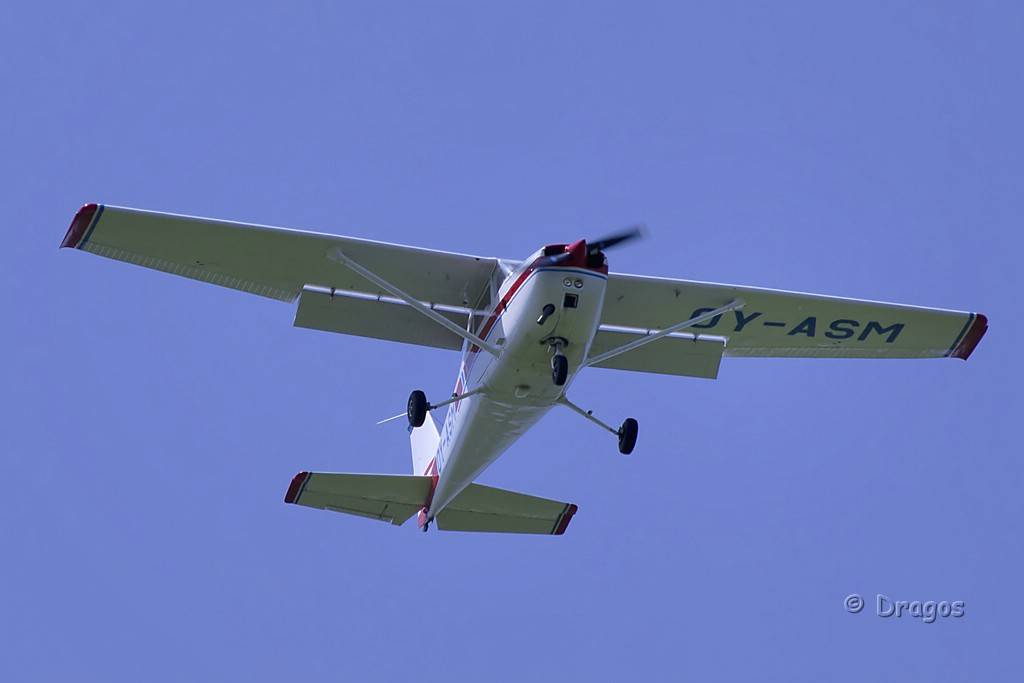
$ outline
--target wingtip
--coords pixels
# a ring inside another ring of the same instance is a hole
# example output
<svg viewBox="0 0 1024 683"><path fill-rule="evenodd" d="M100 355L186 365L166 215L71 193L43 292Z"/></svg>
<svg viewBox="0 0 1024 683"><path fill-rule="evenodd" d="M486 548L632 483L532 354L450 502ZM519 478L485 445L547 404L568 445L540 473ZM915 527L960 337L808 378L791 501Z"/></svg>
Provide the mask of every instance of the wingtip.
<svg viewBox="0 0 1024 683"><path fill-rule="evenodd" d="M988 329L988 322L987 317L983 314L977 313L969 329L963 338L950 355L966 361L970 356Z"/></svg>
<svg viewBox="0 0 1024 683"><path fill-rule="evenodd" d="M564 534L572 518L578 510L578 506L574 504L568 504L565 510L562 514L552 535L560 535Z"/></svg>
<svg viewBox="0 0 1024 683"><path fill-rule="evenodd" d="M64 238L60 245L60 248L80 248L88 231L92 226L101 206L95 203L86 203L78 210L73 218Z"/></svg>
<svg viewBox="0 0 1024 683"><path fill-rule="evenodd" d="M292 480L285 495L284 502L290 504L297 503L299 497L307 481L310 476L310 472L302 471L295 475Z"/></svg>

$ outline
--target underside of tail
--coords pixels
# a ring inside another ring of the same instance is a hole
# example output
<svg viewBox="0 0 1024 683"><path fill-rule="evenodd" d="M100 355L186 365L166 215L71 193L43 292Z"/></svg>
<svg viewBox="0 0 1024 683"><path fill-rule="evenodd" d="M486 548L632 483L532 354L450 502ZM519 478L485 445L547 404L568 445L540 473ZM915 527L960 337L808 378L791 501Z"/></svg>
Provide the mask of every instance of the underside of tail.
<svg viewBox="0 0 1024 683"><path fill-rule="evenodd" d="M383 475L301 472L293 479L285 497L285 502L377 519L399 526L426 505L433 491L433 477L420 475ZM559 535L564 533L577 509L576 505L471 483L435 517L440 530Z"/></svg>

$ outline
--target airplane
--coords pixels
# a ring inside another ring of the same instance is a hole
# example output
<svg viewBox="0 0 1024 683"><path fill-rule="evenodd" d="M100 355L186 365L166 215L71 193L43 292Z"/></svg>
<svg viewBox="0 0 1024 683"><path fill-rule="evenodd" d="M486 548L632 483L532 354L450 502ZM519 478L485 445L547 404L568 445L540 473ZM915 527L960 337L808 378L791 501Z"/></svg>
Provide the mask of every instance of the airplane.
<svg viewBox="0 0 1024 683"><path fill-rule="evenodd" d="M287 488L284 502L402 524L415 515L424 533L434 521L441 530L563 535L578 506L474 483L480 474L553 407L562 405L616 437L619 453L631 455L638 439L638 420L629 417L615 428L566 396L578 372L590 367L716 379L722 357L907 358L969 358L989 326L983 314L759 288L609 272L606 250L638 237L638 227L602 239L545 245L524 260L474 256L335 235L232 222L91 203L78 209L60 246L296 304L295 326L462 352L452 395L434 403L418 388L409 395L406 412L384 421L407 418L414 470L411 475L299 472ZM439 408L448 408L439 430L431 414Z"/></svg>

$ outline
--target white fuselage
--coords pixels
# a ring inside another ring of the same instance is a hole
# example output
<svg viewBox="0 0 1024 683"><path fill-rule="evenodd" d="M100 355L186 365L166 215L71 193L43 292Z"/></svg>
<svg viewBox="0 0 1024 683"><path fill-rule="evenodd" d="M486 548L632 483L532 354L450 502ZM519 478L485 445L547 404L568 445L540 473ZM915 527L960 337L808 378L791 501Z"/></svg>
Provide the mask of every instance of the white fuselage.
<svg viewBox="0 0 1024 683"><path fill-rule="evenodd" d="M449 406L440 434L440 442L435 456L438 481L426 515L430 520L548 411L563 394L586 357L599 323L607 280L605 273L581 267L537 266L535 256L510 273L495 289L495 305L474 333L500 348L500 355L496 357L466 342L454 393L460 395L481 387L481 391ZM551 365L551 337L565 340L563 351L568 361L569 375L564 387L553 384ZM546 304L554 305L555 310L541 325L537 322Z"/></svg>

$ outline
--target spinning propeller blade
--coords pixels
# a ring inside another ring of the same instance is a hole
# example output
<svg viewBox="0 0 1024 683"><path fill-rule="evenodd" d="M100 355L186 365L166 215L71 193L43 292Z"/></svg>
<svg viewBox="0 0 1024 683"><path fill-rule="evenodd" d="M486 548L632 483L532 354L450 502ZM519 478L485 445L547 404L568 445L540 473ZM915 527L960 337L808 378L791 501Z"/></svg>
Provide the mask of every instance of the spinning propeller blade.
<svg viewBox="0 0 1024 683"><path fill-rule="evenodd" d="M636 225L591 242L586 242L586 252L588 256L600 253L606 249L637 238L644 234L644 225ZM568 250L564 252L548 256L543 261L543 265L557 265L571 259L573 255Z"/></svg>
<svg viewBox="0 0 1024 683"><path fill-rule="evenodd" d="M591 242L587 242L587 250L589 254L593 254L624 242L632 240L642 236L644 231L644 226L640 225L635 225L613 234Z"/></svg>

